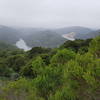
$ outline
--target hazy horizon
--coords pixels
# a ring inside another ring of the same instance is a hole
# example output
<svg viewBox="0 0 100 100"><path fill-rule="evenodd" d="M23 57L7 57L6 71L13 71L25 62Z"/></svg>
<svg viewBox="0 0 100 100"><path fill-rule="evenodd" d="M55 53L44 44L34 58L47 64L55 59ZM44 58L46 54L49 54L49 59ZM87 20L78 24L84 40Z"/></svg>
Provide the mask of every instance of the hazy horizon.
<svg viewBox="0 0 100 100"><path fill-rule="evenodd" d="M17 27L27 27L44 28L59 28L73 26L81 26L96 29L94 28L99 29L100 25L99 18L100 20L100 0L0 0L0 25L12 26Z"/></svg>

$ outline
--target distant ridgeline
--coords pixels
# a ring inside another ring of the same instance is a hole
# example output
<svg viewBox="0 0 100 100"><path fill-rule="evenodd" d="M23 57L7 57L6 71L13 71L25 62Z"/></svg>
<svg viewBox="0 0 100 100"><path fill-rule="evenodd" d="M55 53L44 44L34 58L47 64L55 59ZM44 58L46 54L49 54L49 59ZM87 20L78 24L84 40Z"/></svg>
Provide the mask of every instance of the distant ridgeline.
<svg viewBox="0 0 100 100"><path fill-rule="evenodd" d="M34 28L16 28L16 29L11 27L3 26L1 24L0 29L0 41L11 44L13 44L13 45L21 39L25 42L26 45L30 47L34 47L38 46L47 47L51 48L58 47L62 44L67 40L83 39L91 38L96 36L100 35L100 30L95 30L97 31L88 28L76 26L63 28L55 29L50 29Z"/></svg>

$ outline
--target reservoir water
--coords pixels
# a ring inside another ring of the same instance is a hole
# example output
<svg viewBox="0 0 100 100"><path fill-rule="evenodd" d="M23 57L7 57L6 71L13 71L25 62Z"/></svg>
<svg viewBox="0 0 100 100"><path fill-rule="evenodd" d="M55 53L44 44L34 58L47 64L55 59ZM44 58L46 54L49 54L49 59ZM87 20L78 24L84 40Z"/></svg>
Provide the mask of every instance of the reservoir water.
<svg viewBox="0 0 100 100"><path fill-rule="evenodd" d="M25 41L21 38L22 39L18 39L20 40L16 42L16 46L19 48L25 50L23 51L27 51L31 49L32 48L28 46Z"/></svg>

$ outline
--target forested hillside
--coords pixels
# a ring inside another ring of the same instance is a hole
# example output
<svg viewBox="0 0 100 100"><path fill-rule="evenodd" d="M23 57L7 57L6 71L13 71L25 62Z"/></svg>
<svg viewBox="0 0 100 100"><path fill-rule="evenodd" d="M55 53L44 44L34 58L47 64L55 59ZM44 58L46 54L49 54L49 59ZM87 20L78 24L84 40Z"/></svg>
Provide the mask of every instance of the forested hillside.
<svg viewBox="0 0 100 100"><path fill-rule="evenodd" d="M50 48L57 47L64 43L67 39L66 39L61 35L68 34L73 32L75 33L75 37L73 38L78 39L83 39L92 38L96 36L98 36L100 31L99 30L95 31L89 28L77 26L68 27L55 29L37 28L30 28L32 27L26 28L21 28L11 27L0 25L0 41L11 44L12 45L13 43L13 45L21 39L23 39L28 46L30 47L34 47L39 46L46 47Z"/></svg>
<svg viewBox="0 0 100 100"><path fill-rule="evenodd" d="M33 34L32 33L26 37L23 38L30 47L42 46L43 47L50 47L48 48L52 47L50 48L54 47L57 47L62 44L66 41L66 39L62 37L62 36L55 32L50 30L47 30L43 31L37 32Z"/></svg>
<svg viewBox="0 0 100 100"><path fill-rule="evenodd" d="M76 34L76 36L74 37L81 39L87 39L95 37L100 35L100 30L95 30L97 31L93 31L85 34Z"/></svg>
<svg viewBox="0 0 100 100"><path fill-rule="evenodd" d="M0 100L100 100L100 36L97 37L93 39L82 40L68 41L66 42L62 45L60 47L51 49L52 48L36 47L33 48L29 51L25 52L21 50L17 49L8 49L10 50L4 49L0 50Z"/></svg>
<svg viewBox="0 0 100 100"><path fill-rule="evenodd" d="M20 37L20 32L17 30L13 28L1 25L0 26L0 41L9 43L10 44L15 44L17 40L18 41Z"/></svg>
<svg viewBox="0 0 100 100"><path fill-rule="evenodd" d="M18 49L15 45L11 45L11 44L0 41L0 50L5 50L3 49L10 50L14 50Z"/></svg>

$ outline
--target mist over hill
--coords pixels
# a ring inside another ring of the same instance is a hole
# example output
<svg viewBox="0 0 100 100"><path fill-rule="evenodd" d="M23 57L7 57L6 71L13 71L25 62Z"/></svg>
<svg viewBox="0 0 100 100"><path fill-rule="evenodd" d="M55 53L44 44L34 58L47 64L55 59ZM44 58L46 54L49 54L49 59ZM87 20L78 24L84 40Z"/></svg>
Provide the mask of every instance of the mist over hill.
<svg viewBox="0 0 100 100"><path fill-rule="evenodd" d="M0 100L100 100L100 20L100 0L0 0Z"/></svg>
<svg viewBox="0 0 100 100"><path fill-rule="evenodd" d="M62 34L66 34L72 32L74 32L78 34L85 34L90 32L94 30L91 29L86 27L76 26L72 26L70 27L60 28L55 30L57 33Z"/></svg>
<svg viewBox="0 0 100 100"><path fill-rule="evenodd" d="M77 33L76 38L83 39L93 38L100 35L100 29L95 31L94 31L84 34L78 34Z"/></svg>
<svg viewBox="0 0 100 100"><path fill-rule="evenodd" d="M11 27L4 26L0 25L0 41L7 42L11 44L17 43L15 42L18 41L18 40L20 36L20 32L17 30Z"/></svg>
<svg viewBox="0 0 100 100"><path fill-rule="evenodd" d="M6 42L10 44L16 44L16 41L17 43L20 39L24 39L23 40L27 46L28 45L30 47L42 46L45 47L57 47L62 44L66 41L67 41L67 39L63 37L62 36L62 35L71 33L72 32L76 33L74 35L75 40L76 39L85 39L94 37L100 35L100 30L95 31L95 30L89 28L77 26L68 27L64 28L54 29L36 28L19 28L9 27L1 25L0 26L0 41ZM69 34L68 36L70 36Z"/></svg>

